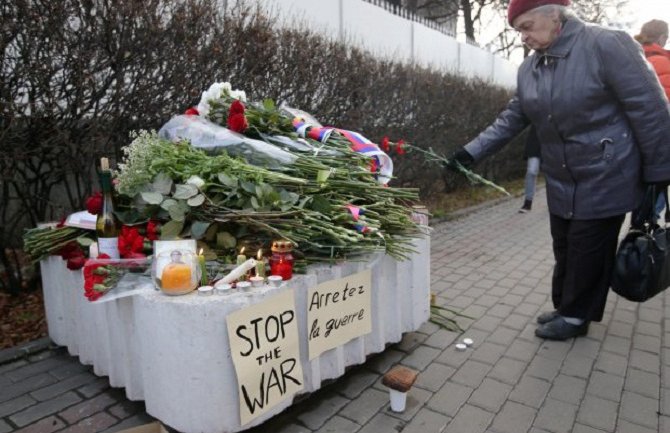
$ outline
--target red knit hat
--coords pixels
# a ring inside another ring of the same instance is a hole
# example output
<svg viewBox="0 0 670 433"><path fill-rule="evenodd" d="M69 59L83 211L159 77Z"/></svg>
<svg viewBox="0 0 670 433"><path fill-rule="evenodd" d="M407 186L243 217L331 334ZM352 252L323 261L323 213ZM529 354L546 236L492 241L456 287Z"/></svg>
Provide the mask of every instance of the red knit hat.
<svg viewBox="0 0 670 433"><path fill-rule="evenodd" d="M532 9L536 8L540 6L553 4L554 5L558 5L567 6L570 4L570 0L511 0L508 9L508 21L511 25L515 18L524 13Z"/></svg>

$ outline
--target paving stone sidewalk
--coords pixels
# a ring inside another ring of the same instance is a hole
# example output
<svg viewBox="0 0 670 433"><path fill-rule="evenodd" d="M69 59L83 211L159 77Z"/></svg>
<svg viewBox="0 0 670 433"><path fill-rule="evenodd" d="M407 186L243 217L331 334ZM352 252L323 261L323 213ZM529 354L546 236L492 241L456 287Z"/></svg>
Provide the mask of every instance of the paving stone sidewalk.
<svg viewBox="0 0 670 433"><path fill-rule="evenodd" d="M437 303L462 311L473 319L458 319L466 331L462 336L428 323L385 350L262 425L247 432L304 433L316 432L402 433L543 433L548 432L599 433L606 432L629 433L670 432L670 332L666 331L665 317L670 311L667 292L643 304L634 304L610 294L603 323L592 323L588 336L565 342L545 342L534 336L536 314L551 308L549 294L553 263L544 190L540 189L532 212L518 215L519 200L505 200L453 220L435 224L432 237L431 290L437 294ZM110 388L106 379L95 376L90 366L83 366L63 348L48 347L40 352L23 348L0 352L0 432L73 433L114 432L151 421L142 402L128 402L122 389ZM406 411L397 415L389 410L388 390L381 384L381 375L398 363L419 371L418 381L410 391ZM475 340L472 347L461 353L453 345L465 336Z"/></svg>

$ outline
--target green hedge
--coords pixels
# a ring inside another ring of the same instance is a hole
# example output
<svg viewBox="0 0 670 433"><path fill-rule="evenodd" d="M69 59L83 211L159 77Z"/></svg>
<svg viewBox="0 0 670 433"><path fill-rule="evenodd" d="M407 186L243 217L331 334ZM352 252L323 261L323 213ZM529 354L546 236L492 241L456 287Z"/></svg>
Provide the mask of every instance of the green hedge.
<svg viewBox="0 0 670 433"><path fill-rule="evenodd" d="M74 210L82 209L85 197L98 188L93 166L100 156L120 157L120 149L129 142L128 133L136 129L158 128L172 116L199 102L200 94L214 81L230 81L234 88L245 90L251 100L268 97L312 113L324 124L358 131L377 143L385 134L447 155L473 137L494 118L510 97L510 91L479 81L383 59L306 30L276 30L275 18L242 1L229 15L214 7L216 0L120 0L113 2L91 2L87 0L16 0L0 7L2 68L0 74L0 165L2 210L0 217L0 255L7 268L6 247L19 247L22 229L46 220L57 219ZM463 185L464 180L438 167L425 166L419 159L396 157L396 185L421 187L423 197L443 194ZM522 175L521 146L513 146L477 168L479 172L497 181Z"/></svg>

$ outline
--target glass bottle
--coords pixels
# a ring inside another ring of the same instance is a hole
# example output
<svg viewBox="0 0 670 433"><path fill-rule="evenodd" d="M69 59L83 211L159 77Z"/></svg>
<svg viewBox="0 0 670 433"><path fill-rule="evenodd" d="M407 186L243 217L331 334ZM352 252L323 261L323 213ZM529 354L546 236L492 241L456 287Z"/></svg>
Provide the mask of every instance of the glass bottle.
<svg viewBox="0 0 670 433"><path fill-rule="evenodd" d="M118 220L114 214L114 204L112 192L111 172L109 168L109 163L107 158L101 158L101 164L99 177L102 190L103 198L102 211L97 215L96 226L96 232L98 243L98 254L107 254L111 259L119 259L118 237L120 230L120 225Z"/></svg>
<svg viewBox="0 0 670 433"><path fill-rule="evenodd" d="M281 276L283 280L288 280L292 278L292 275L294 260L292 253L293 246L291 242L286 240L278 240L273 242L271 249L272 251L272 255L270 259L270 271L271 275Z"/></svg>

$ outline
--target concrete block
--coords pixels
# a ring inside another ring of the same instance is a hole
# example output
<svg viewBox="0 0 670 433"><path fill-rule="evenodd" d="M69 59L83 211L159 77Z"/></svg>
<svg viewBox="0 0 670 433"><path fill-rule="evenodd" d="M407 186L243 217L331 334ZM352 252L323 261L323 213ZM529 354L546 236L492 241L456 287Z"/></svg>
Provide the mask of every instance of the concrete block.
<svg viewBox="0 0 670 433"><path fill-rule="evenodd" d="M624 390L621 402L620 411L620 417L623 419L635 424L638 424L651 429L658 429L658 400Z"/></svg>
<svg viewBox="0 0 670 433"><path fill-rule="evenodd" d="M509 396L509 400L517 402L533 408L539 408L546 397L552 384L544 380L528 376L523 376L519 382L514 388Z"/></svg>
<svg viewBox="0 0 670 433"><path fill-rule="evenodd" d="M624 382L624 378L620 376L609 373L594 371L589 380L587 389L587 393L599 397L612 401L619 402L620 400Z"/></svg>
<svg viewBox="0 0 670 433"><path fill-rule="evenodd" d="M352 432L356 432L361 426L354 422L345 418L336 415L328 420L318 431L322 433L331 433Z"/></svg>
<svg viewBox="0 0 670 433"><path fill-rule="evenodd" d="M533 426L542 429L555 433L570 433L574 424L578 408L578 406L550 398L548 398L544 403L534 421Z"/></svg>
<svg viewBox="0 0 670 433"><path fill-rule="evenodd" d="M438 432L442 432L451 419L444 415L425 408L419 411L414 417L405 427L402 431L402 433L415 433Z"/></svg>
<svg viewBox="0 0 670 433"><path fill-rule="evenodd" d="M485 433L495 414L470 405L465 405L450 422L447 427L446 431L450 432L467 433Z"/></svg>
<svg viewBox="0 0 670 433"><path fill-rule="evenodd" d="M68 392L55 398L31 406L24 410L9 416L9 419L15 424L20 427L25 426L47 416L52 415L68 407L81 401L81 398L73 392Z"/></svg>
<svg viewBox="0 0 670 433"><path fill-rule="evenodd" d="M492 379L486 378L476 390L472 394L468 400L468 404L479 407L493 413L497 413L505 402L512 390L512 386Z"/></svg>
<svg viewBox="0 0 670 433"><path fill-rule="evenodd" d="M505 357L502 357L490 371L487 376L507 384L514 385L517 383L527 366L525 362L520 361Z"/></svg>
<svg viewBox="0 0 670 433"><path fill-rule="evenodd" d="M366 423L383 408L389 404L389 395L388 391L383 391L371 388L366 390L357 397L346 404L339 414L362 425Z"/></svg>
<svg viewBox="0 0 670 433"><path fill-rule="evenodd" d="M580 407L577 419L580 423L596 428L607 431L614 431L616 426L618 404L615 402L587 394Z"/></svg>
<svg viewBox="0 0 670 433"><path fill-rule="evenodd" d="M474 390L473 388L462 385L449 381L427 401L427 407L437 412L452 418L454 417L469 398Z"/></svg>
<svg viewBox="0 0 670 433"><path fill-rule="evenodd" d="M501 433L515 433L526 432L530 429L536 414L536 409L520 404L513 402L507 402L500 413L496 415L493 421L492 428L493 431Z"/></svg>

